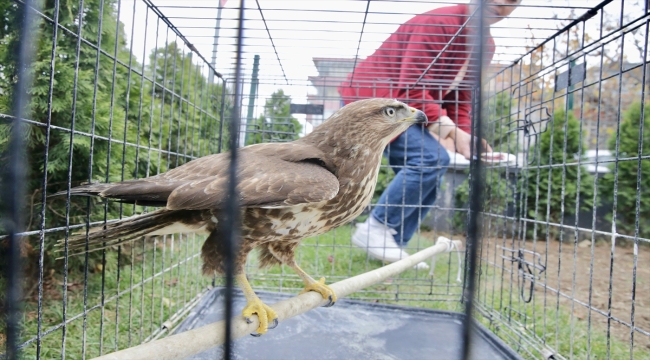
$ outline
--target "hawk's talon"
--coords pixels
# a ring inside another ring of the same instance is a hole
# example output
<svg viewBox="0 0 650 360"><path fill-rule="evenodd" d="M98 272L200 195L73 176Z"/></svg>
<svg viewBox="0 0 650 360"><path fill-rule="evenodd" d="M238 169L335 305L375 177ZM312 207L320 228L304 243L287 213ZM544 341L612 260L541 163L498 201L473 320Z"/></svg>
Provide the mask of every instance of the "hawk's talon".
<svg viewBox="0 0 650 360"><path fill-rule="evenodd" d="M300 293L301 294L305 293L309 291L314 291L320 293L324 299L328 299L329 300L328 304L324 305L324 307L329 307L333 305L337 301L337 297L335 293L332 288L325 284L325 278L323 277L318 281L307 285Z"/></svg>
<svg viewBox="0 0 650 360"><path fill-rule="evenodd" d="M255 332L257 333L251 333L250 335L254 337L260 337L262 334Z"/></svg>
<svg viewBox="0 0 650 360"><path fill-rule="evenodd" d="M321 307L330 307L334 305L335 303L335 301L332 301L332 297L331 294L328 298L329 302Z"/></svg>
<svg viewBox="0 0 650 360"><path fill-rule="evenodd" d="M272 308L262 302L259 298L252 299L254 300L249 301L242 311L242 314L247 323L252 323L251 316L255 314L258 317L259 323L256 333L250 334L256 337L265 334L269 328L269 322L276 324L278 316Z"/></svg>
<svg viewBox="0 0 650 360"><path fill-rule="evenodd" d="M270 329L274 329L278 326L279 322L277 318L273 319L273 320L272 324L269 324L268 327L269 331Z"/></svg>

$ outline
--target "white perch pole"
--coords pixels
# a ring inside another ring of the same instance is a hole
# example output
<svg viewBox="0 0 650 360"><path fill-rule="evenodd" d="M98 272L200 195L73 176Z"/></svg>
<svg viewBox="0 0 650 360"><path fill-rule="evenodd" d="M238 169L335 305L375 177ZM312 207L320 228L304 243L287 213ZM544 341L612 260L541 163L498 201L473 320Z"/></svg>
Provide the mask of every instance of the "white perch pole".
<svg viewBox="0 0 650 360"><path fill-rule="evenodd" d="M102 356L96 359L106 360L121 359L149 359L162 360L183 359L223 344L224 340L224 320L205 326ZM422 250L404 259L377 269L330 285L340 299L350 294L383 281L407 270L437 254L451 251L460 248L461 242L457 240L453 241L443 237L439 237L436 245ZM319 293L309 292L276 303L270 306L276 311L280 322L326 304L327 300L323 299ZM256 316L251 317L252 323L247 323L241 315L232 318L232 339L240 338L248 335L256 330L259 324Z"/></svg>

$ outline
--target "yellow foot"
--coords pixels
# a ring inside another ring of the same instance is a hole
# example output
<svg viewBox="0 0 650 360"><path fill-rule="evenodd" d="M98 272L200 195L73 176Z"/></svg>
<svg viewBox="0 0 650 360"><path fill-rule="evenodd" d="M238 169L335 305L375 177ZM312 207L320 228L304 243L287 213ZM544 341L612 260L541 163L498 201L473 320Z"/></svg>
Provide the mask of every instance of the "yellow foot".
<svg viewBox="0 0 650 360"><path fill-rule="evenodd" d="M325 307L329 307L334 305L337 300L337 297L332 288L325 284L325 278L321 278L318 282L314 282L306 286L300 293L301 294L305 293L309 291L314 291L320 293L324 299L328 299L329 303L323 306Z"/></svg>
<svg viewBox="0 0 650 360"><path fill-rule="evenodd" d="M260 324L255 333L250 334L257 337L262 335L266 333L268 329L274 329L278 324L278 316L272 308L265 304L259 299L259 298L248 302L245 308L243 309L242 314L249 325L252 321L250 318L253 314L257 314ZM271 324L269 327L269 323Z"/></svg>

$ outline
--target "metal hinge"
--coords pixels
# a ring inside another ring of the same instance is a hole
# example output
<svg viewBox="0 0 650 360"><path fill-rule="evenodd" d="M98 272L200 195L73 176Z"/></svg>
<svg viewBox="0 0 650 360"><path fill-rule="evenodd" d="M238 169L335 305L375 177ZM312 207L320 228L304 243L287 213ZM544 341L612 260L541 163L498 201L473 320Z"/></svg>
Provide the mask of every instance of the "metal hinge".
<svg viewBox="0 0 650 360"><path fill-rule="evenodd" d="M525 109L524 115L524 119L518 119L506 124L509 127L515 124L514 128L508 131L507 134L518 131L522 131L527 140L527 164L531 165L536 161L535 152L531 154L530 150L532 150L531 144L538 144L538 137L543 133L547 131L549 121L551 118L551 114L548 107L539 105L535 105ZM538 120L531 120L533 114L539 113ZM518 89L514 89L512 97L514 98Z"/></svg>
<svg viewBox="0 0 650 360"><path fill-rule="evenodd" d="M546 269L546 266L542 264L541 258L541 254L529 250L521 249L512 249L496 245L500 248L512 255L501 255L502 258L511 262L516 262L518 271L520 276L517 281L520 292L520 296L525 303L529 303L532 299L535 283L535 282ZM530 283L528 295L527 297L525 293L527 279ZM533 261L526 260L526 254L533 256Z"/></svg>

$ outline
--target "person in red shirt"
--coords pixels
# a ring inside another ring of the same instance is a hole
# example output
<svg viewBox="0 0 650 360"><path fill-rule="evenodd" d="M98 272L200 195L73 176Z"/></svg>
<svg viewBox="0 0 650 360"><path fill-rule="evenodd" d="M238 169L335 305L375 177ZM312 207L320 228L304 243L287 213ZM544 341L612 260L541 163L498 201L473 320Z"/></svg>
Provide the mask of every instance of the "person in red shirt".
<svg viewBox="0 0 650 360"><path fill-rule="evenodd" d="M389 144L384 153L396 175L383 193L367 221L359 224L352 238L354 244L364 249L373 257L391 263L409 255L402 249L411 238L435 201L437 189L450 161L447 149L457 152L469 159L471 150L470 119L473 85L478 68L471 60L477 27L477 0L473 0L469 3L435 9L414 17L402 25L370 56L360 62L338 89L344 104L367 98L395 98L423 111L427 115L429 123L424 126L412 126ZM521 0L484 0L485 26L494 24L512 13ZM483 60L487 65L491 62L495 47L493 39L486 28ZM493 149L482 139L484 149L489 153ZM426 268L427 264L419 263L418 268Z"/></svg>

